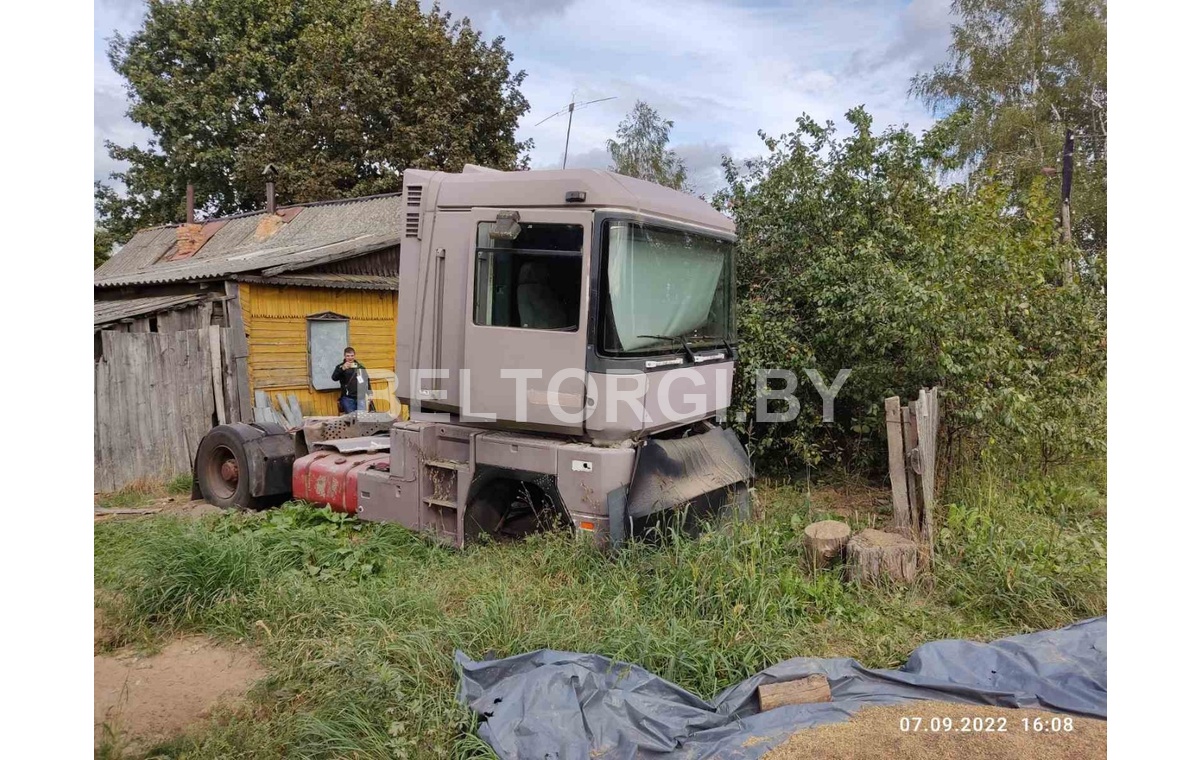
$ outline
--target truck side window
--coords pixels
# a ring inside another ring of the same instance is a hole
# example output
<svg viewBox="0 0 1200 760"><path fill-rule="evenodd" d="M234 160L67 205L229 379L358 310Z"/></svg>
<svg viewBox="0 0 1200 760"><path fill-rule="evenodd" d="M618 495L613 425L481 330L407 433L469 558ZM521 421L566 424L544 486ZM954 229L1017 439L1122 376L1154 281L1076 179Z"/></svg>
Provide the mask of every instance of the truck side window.
<svg viewBox="0 0 1200 760"><path fill-rule="evenodd" d="M582 226L575 225L520 222L520 233L515 240L495 240L488 235L495 223L485 222L478 225L474 303L474 323L480 325L533 329L575 331L579 326L583 232Z"/></svg>

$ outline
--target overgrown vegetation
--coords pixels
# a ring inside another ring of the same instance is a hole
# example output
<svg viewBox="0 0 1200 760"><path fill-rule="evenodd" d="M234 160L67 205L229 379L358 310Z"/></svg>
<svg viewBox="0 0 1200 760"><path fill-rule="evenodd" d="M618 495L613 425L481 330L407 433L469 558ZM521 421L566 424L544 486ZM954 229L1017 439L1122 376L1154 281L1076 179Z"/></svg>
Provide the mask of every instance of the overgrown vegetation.
<svg viewBox="0 0 1200 760"><path fill-rule="evenodd" d="M1105 444L1106 304L1106 2L1081 0L1049 4L1033 0L956 0L954 35L947 62L911 80L913 91L943 118L921 138L896 127L873 133L870 115L860 107L846 114L852 132L845 137L805 115L794 131L779 138L760 133L767 153L740 166L725 162L730 188L715 199L738 223L739 326L743 355L736 403L749 418L742 430L763 465L791 471L798 464L837 464L860 472L880 462L883 397L914 395L920 386L939 385L944 389L948 451L960 462L976 459L990 445L1046 464L1099 457ZM788 368L801 376L802 415L790 425L756 424L753 373L758 368ZM837 397L837 424L822 424L820 398L801 372L817 368L829 382L842 367L853 371ZM1067 129L1075 135L1072 236L1063 233L1061 154Z"/></svg>
<svg viewBox="0 0 1200 760"><path fill-rule="evenodd" d="M798 655L857 657L870 666L896 666L920 643L942 637L990 638L1065 623L1105 611L1105 495L1097 472L1031 476L1015 486L996 467L950 487L949 515L939 540L936 582L913 588L864 588L844 583L836 571L809 574L797 559L798 534L828 500L792 483L761 487L762 519L690 540L668 541L664 547L636 546L610 556L564 534L539 535L518 544L495 544L458 552L444 550L397 526L370 524L300 504L263 513L214 516L195 521L167 517L100 524L96 528L96 581L115 626L115 642L147 644L185 630L256 641L273 675L255 694L250 714L216 720L194 739L165 748L168 756L215 757L289 754L302 757L465 757L484 753L468 714L455 703L454 649L474 657L505 656L544 647L597 652L641 665L707 697L769 664Z"/></svg>
<svg viewBox="0 0 1200 760"><path fill-rule="evenodd" d="M900 128L872 134L870 117L860 108L847 113L854 134L838 139L832 125L801 118L796 131L779 139L764 138L768 156L749 163L740 174L728 164L731 189L723 198L738 221L739 331L743 346L738 404L750 417L743 429L760 462L785 466L836 462L859 469L877 462L884 451L882 401L888 395L912 396L922 386L940 385L945 391L949 450L964 439L979 448L990 439L1048 461L1098 454L1104 446L1105 321L1103 292L1082 278L1064 276L1064 262L1075 250L1056 244L1055 207L1039 180L1026 190L1020 214L1009 208L1010 191L997 184L970 191L939 184L930 163L944 151L944 132L936 129L920 139ZM759 368L819 369L829 381L841 367L853 371L837 397L837 424L823 424L819 394L804 380L800 416L791 424L756 424L753 373Z"/></svg>

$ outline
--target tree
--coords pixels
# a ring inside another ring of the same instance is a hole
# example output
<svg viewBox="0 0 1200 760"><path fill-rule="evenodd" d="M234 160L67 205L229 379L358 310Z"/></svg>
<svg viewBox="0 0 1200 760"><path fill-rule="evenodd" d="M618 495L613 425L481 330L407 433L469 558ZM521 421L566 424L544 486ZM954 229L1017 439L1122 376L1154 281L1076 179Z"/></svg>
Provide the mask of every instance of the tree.
<svg viewBox="0 0 1200 760"><path fill-rule="evenodd" d="M529 108L519 89L525 73L510 71L512 57L499 37L487 43L466 19L453 21L436 6L424 14L415 0L150 0L143 26L129 38L118 35L110 42L109 59L128 84L130 118L154 133L148 147L107 145L111 156L130 165L112 177L125 185L126 196L98 183L95 201L102 225L124 240L140 226L181 220L186 183L195 184L198 211L203 215L223 215L260 208L265 198L261 170L269 163L279 168L277 199L286 204L399 190L401 172L408 167L458 171L467 161L509 170L522 166L531 143L514 139L518 120Z"/></svg>
<svg viewBox="0 0 1200 760"><path fill-rule="evenodd" d="M1053 4L1038 0L954 0L953 9L961 21L954 27L950 61L912 79L912 92L935 110L950 114L942 126L951 137L950 150L939 160L949 169L968 167L976 177L992 177L1010 186L1016 199L1039 177L1059 166L1066 128L1075 131L1075 167L1071 201L1073 237L1091 259L1106 248L1106 161L1107 157L1106 0L1061 0Z"/></svg>
<svg viewBox="0 0 1200 760"><path fill-rule="evenodd" d="M872 133L870 116L859 107L846 114L854 132L839 138L832 127L802 116L795 131L778 139L765 137L766 155L739 168L726 159L727 190L715 199L737 222L738 324L741 356L733 409L748 414L741 430L764 469L795 458L810 464L832 461L853 465L879 464L884 445L882 400L892 394L912 397L921 386L941 385L946 397L946 426L953 441L981 447L991 440L1048 462L1104 449L1105 327L1097 293L1078 282L1059 282L1061 248L1054 225L1056 203L1040 177L1019 199L1022 212L1014 214L1011 189L980 174L969 194L961 185L943 186L931 163L946 152L948 135L933 129L921 140L903 128ZM793 423L764 424L755 420L755 369L788 368L800 376L801 414ZM817 368L828 382L842 368L852 369L836 400L834 425L823 424L821 399L803 374L807 368Z"/></svg>
<svg viewBox="0 0 1200 760"><path fill-rule="evenodd" d="M616 139L607 141L607 148L613 163L610 170L620 174L650 181L673 189L687 190L685 166L674 151L666 148L674 122L660 117L658 113L645 102L638 100L632 110L618 126Z"/></svg>
<svg viewBox="0 0 1200 760"><path fill-rule="evenodd" d="M111 257L114 247L117 242L116 237L109 231L97 225L94 228L94 269L98 267Z"/></svg>

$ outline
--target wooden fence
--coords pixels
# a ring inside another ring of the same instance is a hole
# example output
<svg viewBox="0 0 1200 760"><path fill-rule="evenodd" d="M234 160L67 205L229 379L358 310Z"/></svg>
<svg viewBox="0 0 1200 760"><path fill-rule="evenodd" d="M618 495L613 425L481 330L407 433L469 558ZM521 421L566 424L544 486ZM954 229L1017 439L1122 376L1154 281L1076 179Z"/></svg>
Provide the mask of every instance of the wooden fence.
<svg viewBox="0 0 1200 760"><path fill-rule="evenodd" d="M924 546L925 561L931 560L936 536L935 516L937 447L940 418L939 388L920 389L917 399L902 407L900 397L885 398L885 414L889 453L889 476L893 499L894 526L909 534Z"/></svg>
<svg viewBox="0 0 1200 760"><path fill-rule="evenodd" d="M212 327L171 332L121 332L106 330L101 332L102 351L95 364L94 488L96 492L114 491L139 481L167 479L191 471L193 457L203 435L214 425L233 417L226 410L237 409L235 388L230 387L228 328Z"/></svg>

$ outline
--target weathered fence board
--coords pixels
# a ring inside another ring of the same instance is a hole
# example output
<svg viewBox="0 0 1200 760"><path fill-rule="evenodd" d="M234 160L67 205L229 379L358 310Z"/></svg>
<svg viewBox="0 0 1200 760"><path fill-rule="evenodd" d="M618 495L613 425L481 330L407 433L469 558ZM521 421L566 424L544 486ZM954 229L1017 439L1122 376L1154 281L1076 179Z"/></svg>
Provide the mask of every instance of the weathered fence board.
<svg viewBox="0 0 1200 760"><path fill-rule="evenodd" d="M899 397L886 398L884 403L888 445L889 474L893 498L894 525L920 543L922 559L926 563L932 560L935 531L937 448L940 414L939 389L935 388L920 390L916 399L902 407Z"/></svg>
<svg viewBox="0 0 1200 760"><path fill-rule="evenodd" d="M94 490L111 492L141 480L159 480L190 471L193 457L202 436L226 413L217 411L230 400L220 345L225 336L211 334L207 328L170 332L135 332L101 331L102 355L95 365L95 451Z"/></svg>
<svg viewBox="0 0 1200 760"><path fill-rule="evenodd" d="M891 485L893 512L896 526L907 530L911 528L910 508L908 497L906 469L904 459L903 433L900 400L897 396L885 399L886 429L887 433L889 474Z"/></svg>
<svg viewBox="0 0 1200 760"><path fill-rule="evenodd" d="M933 511L935 499L937 433L936 400L937 388L928 391L922 389L915 404L916 408L918 445L918 455L921 460L920 483L922 491L922 506L921 535L932 558L934 539L934 516Z"/></svg>
<svg viewBox="0 0 1200 760"><path fill-rule="evenodd" d="M221 328L217 326L209 326L207 330L208 334L212 385L216 402L216 415L218 424L225 424L226 420L221 363Z"/></svg>

